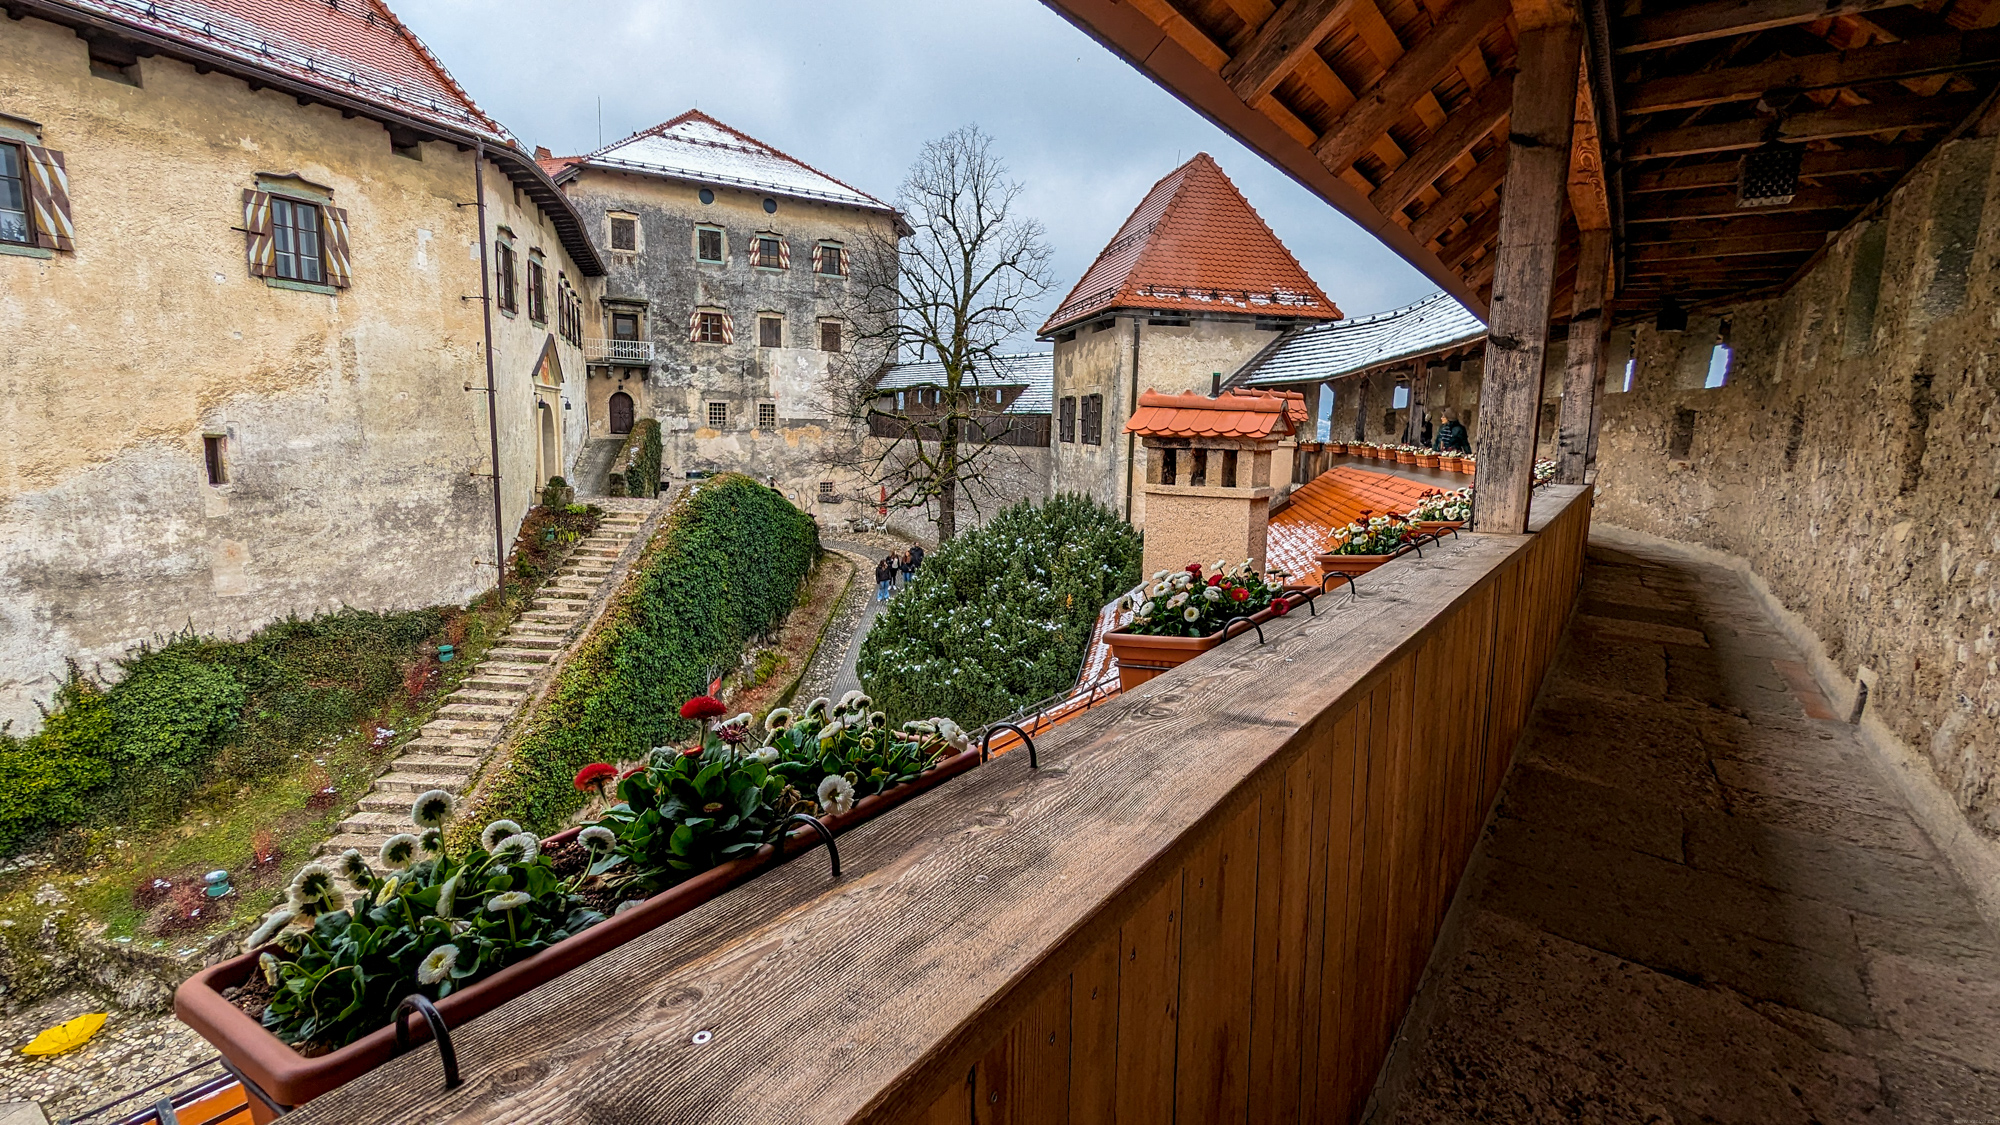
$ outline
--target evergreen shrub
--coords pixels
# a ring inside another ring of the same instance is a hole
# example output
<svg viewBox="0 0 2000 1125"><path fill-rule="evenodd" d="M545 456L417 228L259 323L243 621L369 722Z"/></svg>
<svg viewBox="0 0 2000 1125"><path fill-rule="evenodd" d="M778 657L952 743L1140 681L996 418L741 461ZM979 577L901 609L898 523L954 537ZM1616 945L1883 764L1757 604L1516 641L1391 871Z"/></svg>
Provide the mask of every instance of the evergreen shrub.
<svg viewBox="0 0 2000 1125"><path fill-rule="evenodd" d="M628 492L635 497L651 498L658 495L663 454L663 446L660 426L656 419L647 418L636 421L626 447L630 452L624 476Z"/></svg>
<svg viewBox="0 0 2000 1125"><path fill-rule="evenodd" d="M637 759L652 748L695 735L700 726L679 716L680 703L705 691L710 680L737 662L747 640L778 625L793 607L819 553L817 526L778 492L739 474L724 474L691 488L646 548L633 575L615 597L603 623L566 664L548 701L539 709L465 825L507 816L540 833L557 829L585 798L572 783L578 769L593 762Z"/></svg>
<svg viewBox="0 0 2000 1125"><path fill-rule="evenodd" d="M1026 502L1007 508L986 525L964 533L925 558L913 582L879 614L861 649L857 671L877 706L893 715L951 715L972 728L1074 686L1096 617L1103 606L1139 582L1141 536L1110 509L1083 495L1061 494L1040 505Z"/></svg>

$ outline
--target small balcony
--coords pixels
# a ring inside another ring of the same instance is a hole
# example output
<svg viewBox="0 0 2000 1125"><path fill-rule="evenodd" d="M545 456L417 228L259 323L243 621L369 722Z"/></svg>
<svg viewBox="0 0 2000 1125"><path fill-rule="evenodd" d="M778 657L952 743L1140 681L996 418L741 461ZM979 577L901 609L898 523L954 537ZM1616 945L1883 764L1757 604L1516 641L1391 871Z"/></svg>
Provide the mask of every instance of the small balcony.
<svg viewBox="0 0 2000 1125"><path fill-rule="evenodd" d="M655 360L654 343L650 340L587 338L584 342L585 359L590 362L599 362L649 365Z"/></svg>

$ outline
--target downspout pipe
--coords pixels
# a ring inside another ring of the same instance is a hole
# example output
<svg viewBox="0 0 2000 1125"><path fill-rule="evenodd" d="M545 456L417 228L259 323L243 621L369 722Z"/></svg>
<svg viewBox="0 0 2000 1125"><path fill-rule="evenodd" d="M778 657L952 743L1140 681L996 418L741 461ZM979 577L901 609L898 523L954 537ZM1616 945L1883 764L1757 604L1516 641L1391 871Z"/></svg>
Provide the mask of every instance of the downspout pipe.
<svg viewBox="0 0 2000 1125"><path fill-rule="evenodd" d="M487 159L483 140L475 146L475 187L479 230L480 294L485 361L487 409L488 415L493 506L493 529L496 554L496 589L504 591L506 549L502 497L501 469L497 421L497 386L493 348L491 273L488 258L487 207L483 184L483 169Z"/></svg>
<svg viewBox="0 0 2000 1125"><path fill-rule="evenodd" d="M1136 410L1139 384L1141 329L1141 318L1134 315L1132 323L1132 355L1130 388L1127 413L1128 420ZM1128 431L1125 473L1125 520L1130 524L1133 516L1136 436Z"/></svg>

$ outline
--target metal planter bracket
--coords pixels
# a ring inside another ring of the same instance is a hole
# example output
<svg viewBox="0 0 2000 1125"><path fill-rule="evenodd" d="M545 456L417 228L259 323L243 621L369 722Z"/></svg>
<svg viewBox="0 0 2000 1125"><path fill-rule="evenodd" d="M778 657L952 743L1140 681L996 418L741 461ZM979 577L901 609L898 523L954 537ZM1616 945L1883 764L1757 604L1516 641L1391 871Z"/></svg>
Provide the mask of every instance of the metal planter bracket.
<svg viewBox="0 0 2000 1125"><path fill-rule="evenodd" d="M419 993L405 997L398 1008L394 1020L396 1044L395 1054L400 1055L410 1048L410 1032L404 1017L411 1011L416 1011L423 1017L437 1043L445 1078L444 1089L451 1090L462 1084L448 1025L431 1001Z"/></svg>

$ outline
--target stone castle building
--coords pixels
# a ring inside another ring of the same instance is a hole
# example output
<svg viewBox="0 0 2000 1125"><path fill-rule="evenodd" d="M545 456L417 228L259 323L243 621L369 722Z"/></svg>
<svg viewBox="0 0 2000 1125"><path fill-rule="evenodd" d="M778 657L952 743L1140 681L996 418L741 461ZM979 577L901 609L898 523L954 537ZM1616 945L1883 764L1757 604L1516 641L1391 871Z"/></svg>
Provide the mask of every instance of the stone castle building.
<svg viewBox="0 0 2000 1125"><path fill-rule="evenodd" d="M381 4L126 3L66 4L21 0L0 34L0 418L0 718L29 728L70 659L106 665L136 643L181 629L237 636L285 614L460 602L495 581L496 542L510 541L540 482L572 461L584 438L584 309L594 306L602 265L581 217L504 128L481 111L418 40Z"/></svg>
<svg viewBox="0 0 2000 1125"><path fill-rule="evenodd" d="M698 111L690 111L590 154L541 160L607 251L609 269L601 301L591 312L588 406L590 434L607 438L628 430L633 417L653 416L663 424L663 470L678 474L737 470L771 481L804 506L813 507L824 483L841 495L853 482L833 479L815 456L834 427L854 427L837 413L827 382L829 361L852 347L852 329L841 317L854 251L868 239L899 237L904 225L894 208Z"/></svg>
<svg viewBox="0 0 2000 1125"><path fill-rule="evenodd" d="M1039 332L1054 341L1054 429L1052 490L1088 493L1144 526L1145 450L1123 429L1142 391L1209 391L1216 372L1227 378L1294 328L1340 319L1341 315L1211 157L1203 152L1156 183ZM1290 481L1290 446L1280 449L1272 479Z"/></svg>

